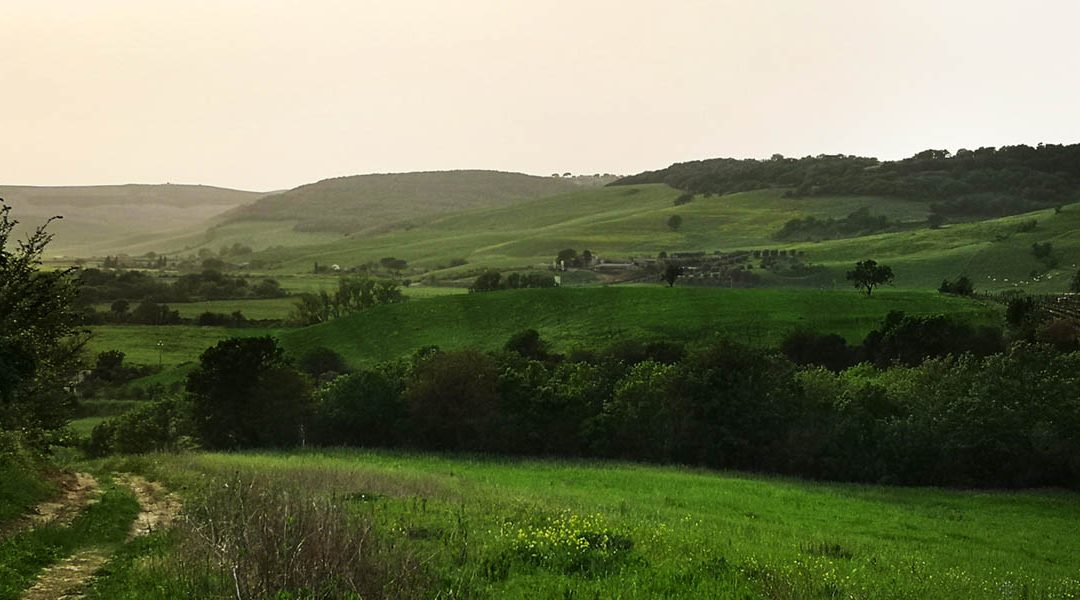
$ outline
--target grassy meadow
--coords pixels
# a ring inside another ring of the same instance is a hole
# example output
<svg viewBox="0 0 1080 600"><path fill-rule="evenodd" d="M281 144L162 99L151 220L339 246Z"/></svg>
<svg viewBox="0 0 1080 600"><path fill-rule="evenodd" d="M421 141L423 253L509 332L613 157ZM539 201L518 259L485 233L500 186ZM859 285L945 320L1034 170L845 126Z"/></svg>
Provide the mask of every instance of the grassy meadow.
<svg viewBox="0 0 1080 600"><path fill-rule="evenodd" d="M514 333L533 327L559 351L600 347L625 339L662 340L689 342L719 337L757 346L777 345L791 330L802 329L839 334L856 344L890 311L899 310L911 314L952 314L977 323L999 324L1001 312L999 305L927 292L884 289L867 298L851 288L840 290L810 290L728 289L641 285L625 286L516 290L430 298L381 307L308 328L281 331L280 338L287 349L297 353L316 346L331 347L354 364L395 358L432 344L446 349L466 347L497 349Z"/></svg>
<svg viewBox="0 0 1080 600"><path fill-rule="evenodd" d="M119 350L125 353L127 361L136 364L170 367L197 360L199 355L206 349L221 340L233 337L249 337L273 334L276 330L254 327L235 328L219 327L202 327L190 325L168 325L164 326L142 325L103 325L90 327L92 335L86 348L91 355L108 350Z"/></svg>
<svg viewBox="0 0 1080 600"><path fill-rule="evenodd" d="M651 598L662 597L741 598L1070 598L1080 594L1080 538L1072 534L1080 525L1080 498L1060 491L988 492L815 483L739 474L631 464L476 458L367 451L333 451L320 453L192 454L109 460L107 468L137 469L185 491L189 505L198 514L202 494L227 483L263 481L288 482L293 493L328 498L365 524L367 534L413 556L418 569L428 574L426 597L471 598ZM176 540L116 558L90 597L153 598L163 589L182 590L170 553L180 552Z"/></svg>
<svg viewBox="0 0 1080 600"><path fill-rule="evenodd" d="M826 272L810 277L766 277L767 285L828 287L843 284L843 273L857 260L870 257L893 266L900 288L935 288L944 279L967 273L981 290L1061 291L1080 260L1080 240L1074 233L1080 225L1080 205L984 221L951 223L939 229L927 228L928 203L871 197L784 197L784 190L764 190L709 197L698 196L689 204L673 206L681 191L659 184L584 189L507 206L464 210L415 218L361 234L347 235L284 231L285 221L238 220L213 227L213 241L184 244L187 250L239 242L274 239L272 247L262 243L254 258L273 266L272 273L281 277L310 271L314 263L350 267L392 256L408 260L412 269L402 276L452 280L471 277L483 269L545 268L561 248L588 249L602 257L615 259L677 251L724 251L778 248L805 250L808 262L826 267ZM773 237L790 218L839 218L862 207L902 225L898 231L845 239L810 242L781 242ZM1031 254L1032 243L1053 242L1059 266L1046 270ZM675 213L683 218L683 225L674 232L665 223ZM1033 219L1039 222L1033 230L1023 232L1020 224ZM450 267L451 259L465 259L465 265Z"/></svg>

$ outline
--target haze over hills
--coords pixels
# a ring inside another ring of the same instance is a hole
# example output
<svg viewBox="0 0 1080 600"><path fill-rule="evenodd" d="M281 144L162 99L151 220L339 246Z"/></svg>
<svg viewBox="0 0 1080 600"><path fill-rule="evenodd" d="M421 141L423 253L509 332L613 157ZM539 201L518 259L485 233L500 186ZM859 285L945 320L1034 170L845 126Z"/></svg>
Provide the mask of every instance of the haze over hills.
<svg viewBox="0 0 1080 600"><path fill-rule="evenodd" d="M202 185L159 185L130 184L124 185L58 187L45 187L0 185L0 195L12 209L12 215L26 226L35 226L54 216L64 217L50 226L50 231L56 235L50 248L50 254L87 255L119 246L131 239L151 239L166 233L193 226L205 229L209 220L231 209L262 197L264 193L235 190Z"/></svg>
<svg viewBox="0 0 1080 600"><path fill-rule="evenodd" d="M375 231L392 224L453 211L482 208L503 207L526 201L579 189L580 185L570 178L533 176L517 173L477 170L358 175L324 180L260 199L252 204L232 211L226 218L228 222L251 221L296 221L295 230L306 232L358 233Z"/></svg>
<svg viewBox="0 0 1080 600"><path fill-rule="evenodd" d="M1064 289L1070 271L1080 262L1080 161L1080 144L957 151L929 150L898 162L842 155L758 160L714 159L679 164L612 182L607 177L544 177L484 170L357 175L326 180L267 195L199 186L112 186L96 188L0 188L28 221L62 213L67 218L56 226L58 253L83 255L165 253L185 255L239 245L254 249L250 263L275 274L308 273L313 263L356 268L391 256L408 261L411 280L461 284L485 269L514 270L544 268L562 248L586 249L615 261L667 252L704 252L775 249L804 252L811 269L782 276L759 269L763 285L835 286L853 261L868 258L887 260L898 272L898 285L923 288L965 274L978 280L980 289L1051 291ZM1049 256L1033 255L1033 244L1049 245ZM679 227L667 224L677 215Z"/></svg>

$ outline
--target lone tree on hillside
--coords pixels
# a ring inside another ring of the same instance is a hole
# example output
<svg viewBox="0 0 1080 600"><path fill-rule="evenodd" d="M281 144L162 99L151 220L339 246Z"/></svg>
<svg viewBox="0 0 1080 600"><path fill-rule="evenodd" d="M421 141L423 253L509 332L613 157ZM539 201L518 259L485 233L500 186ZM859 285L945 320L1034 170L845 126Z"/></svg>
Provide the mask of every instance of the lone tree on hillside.
<svg viewBox="0 0 1080 600"><path fill-rule="evenodd" d="M667 222L668 227L674 231L677 231L681 226L683 222L683 218L678 214L670 216Z"/></svg>
<svg viewBox="0 0 1080 600"><path fill-rule="evenodd" d="M894 279L894 275L891 268L885 265L879 265L876 261L868 259L857 263L854 270L847 272L846 276L847 280L852 281L855 287L865 290L867 296L871 295L874 288L883 284L890 284Z"/></svg>
<svg viewBox="0 0 1080 600"><path fill-rule="evenodd" d="M1080 293L1080 270L1078 270L1074 276L1071 281L1070 287L1070 291Z"/></svg>
<svg viewBox="0 0 1080 600"><path fill-rule="evenodd" d="M677 264L668 262L666 265L662 277L663 281L667 283L669 287L672 287L677 279L683 272L683 268Z"/></svg>

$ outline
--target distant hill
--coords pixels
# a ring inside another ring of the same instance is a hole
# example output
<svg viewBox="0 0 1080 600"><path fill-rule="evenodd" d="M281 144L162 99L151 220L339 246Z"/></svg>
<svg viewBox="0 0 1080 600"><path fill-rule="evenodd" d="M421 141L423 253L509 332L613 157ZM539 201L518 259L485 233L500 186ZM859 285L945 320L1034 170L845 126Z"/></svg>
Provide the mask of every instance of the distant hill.
<svg viewBox="0 0 1080 600"><path fill-rule="evenodd" d="M580 189L581 185L568 178L534 176L494 171L468 170L458 171L359 175L325 180L266 197L250 205L235 209L227 215L226 221L295 221L294 230L300 232L356 233L377 231L390 225L448 212L470 209L503 207L530 200Z"/></svg>
<svg viewBox="0 0 1080 600"><path fill-rule="evenodd" d="M124 240L135 237L148 237L185 229L206 229L209 220L231 209L261 198L265 193L243 191L200 185L131 185L55 187L13 186L0 185L0 195L12 209L14 217L27 227L36 226L52 216L64 217L49 228L56 236L49 249L51 255L63 254L78 255L105 253L123 245Z"/></svg>
<svg viewBox="0 0 1080 600"><path fill-rule="evenodd" d="M968 275L980 291L1017 289L1050 293L1064 291L1080 260L1080 203L1002 218L947 224L935 229L927 223L928 203L884 197L834 196L788 197L783 190L765 190L696 198L686 204L676 205L680 192L668 186L653 184L586 189L507 207L464 211L417 221L416 226L356 237L287 233L276 238L269 222L219 228L211 249L237 242L255 246L250 239L272 239L277 246L256 252L253 257L278 274L309 272L314 262L354 267L392 256L409 261L408 279L469 282L485 269L511 270L544 269L563 248L584 249L615 262L634 256L655 256L660 252L705 252L768 249L802 250L810 264L824 268L805 273L773 273L755 263L755 273L771 286L849 287L843 276L857 260L872 258L893 266L899 288L936 289L943 279ZM896 228L835 239L777 239L777 235L793 219L844 220L861 211L887 218ZM1033 255L1034 243L1052 243L1054 267ZM673 231L667 224L672 214L682 217L682 227Z"/></svg>

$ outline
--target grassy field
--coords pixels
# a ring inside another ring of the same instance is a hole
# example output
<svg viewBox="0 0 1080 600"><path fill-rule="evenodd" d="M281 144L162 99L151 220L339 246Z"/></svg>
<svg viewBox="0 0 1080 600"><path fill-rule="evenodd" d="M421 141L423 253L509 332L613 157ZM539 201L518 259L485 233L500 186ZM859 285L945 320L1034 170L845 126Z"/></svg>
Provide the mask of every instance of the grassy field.
<svg viewBox="0 0 1080 600"><path fill-rule="evenodd" d="M976 323L998 325L1001 319L1000 305L927 292L885 289L868 298L851 289L836 290L774 289L665 288L658 285L628 285L622 286L519 290L478 294L442 293L446 288L431 288L439 293L394 305L384 306L308 328L225 328L221 327L110 325L91 327L93 335L87 348L91 355L106 350L121 350L129 363L165 366L164 372L138 381L138 385L168 384L178 380L205 349L228 337L275 335L293 355L319 345L335 349L354 365L396 358L433 344L446 349L469 347L494 350L522 329L534 328L559 351L603 347L620 340L633 339L695 342L721 337L756 346L775 346L791 331L798 328L839 334L856 344L892 309L912 314L951 314ZM191 315L213 306L235 308L247 312L250 305L285 306L277 301L247 301L198 304Z"/></svg>
<svg viewBox="0 0 1080 600"><path fill-rule="evenodd" d="M119 350L125 353L125 360L133 364L154 365L160 364L165 367L172 367L195 360L206 349L222 339L233 337L248 337L274 334L275 330L260 328L203 327L182 325L165 326L123 325L104 325L91 327L92 336L87 347L92 356L106 350Z"/></svg>
<svg viewBox="0 0 1080 600"><path fill-rule="evenodd" d="M892 309L914 314L953 314L976 322L999 324L1000 306L928 292L883 290L868 298L851 289L834 291L757 289L667 288L656 285L520 290L430 298L381 307L313 327L281 332L280 337L288 350L299 352L318 345L333 348L354 363L394 358L431 344L446 348L475 347L485 349L499 348L513 333L534 327L561 352L578 347L599 348L621 339L696 341L718 336L753 345L776 345L791 329L802 328L839 334L856 344Z"/></svg>
<svg viewBox="0 0 1080 600"><path fill-rule="evenodd" d="M727 473L623 464L468 458L361 451L290 454L200 454L137 459L126 464L192 492L208 481L236 481L236 477L291 482L312 495L330 497L378 524L377 532L421 558L423 568L433 573L439 597L572 598L1070 598L1080 594L1080 539L1073 534L1080 526L1080 497L1065 492L977 492L828 484ZM139 580L164 586L169 579L169 560L134 557L101 585L114 593ZM154 597L150 587L122 597Z"/></svg>
<svg viewBox="0 0 1080 600"><path fill-rule="evenodd" d="M391 256L408 260L412 268L405 277L466 278L485 268L510 269L544 268L562 248L588 249L602 257L615 259L666 252L785 248L805 250L809 262L827 267L825 274L806 278L767 278L770 285L820 287L843 283L843 274L857 259L872 258L893 265L899 286L916 289L936 288L942 279L967 274L981 290L1027 289L1035 292L1063 290L1080 259L1080 205L981 222L951 224L939 229L926 228L927 203L868 197L832 197L786 198L782 190L765 190L705 198L677 207L672 204L680 191L658 184L609 188L589 188L507 207L467 210L419 219L366 234L305 242L295 237L257 254L259 259L277 265L274 272L283 275L308 271L314 263L353 266ZM790 219L808 217L841 217L862 207L907 226L901 231L849 239L814 242L778 242L772 236ZM1059 266L1047 271L1031 254L1032 242L1053 242ZM233 226L257 237L261 227L280 227L280 223L245 222L225 225L215 230L225 237ZM683 225L674 232L665 223L674 213L683 217ZM1035 230L1020 232L1020 223L1034 219L1039 222ZM448 267L450 259L466 259L465 266ZM1032 271L1044 271L1036 280Z"/></svg>

